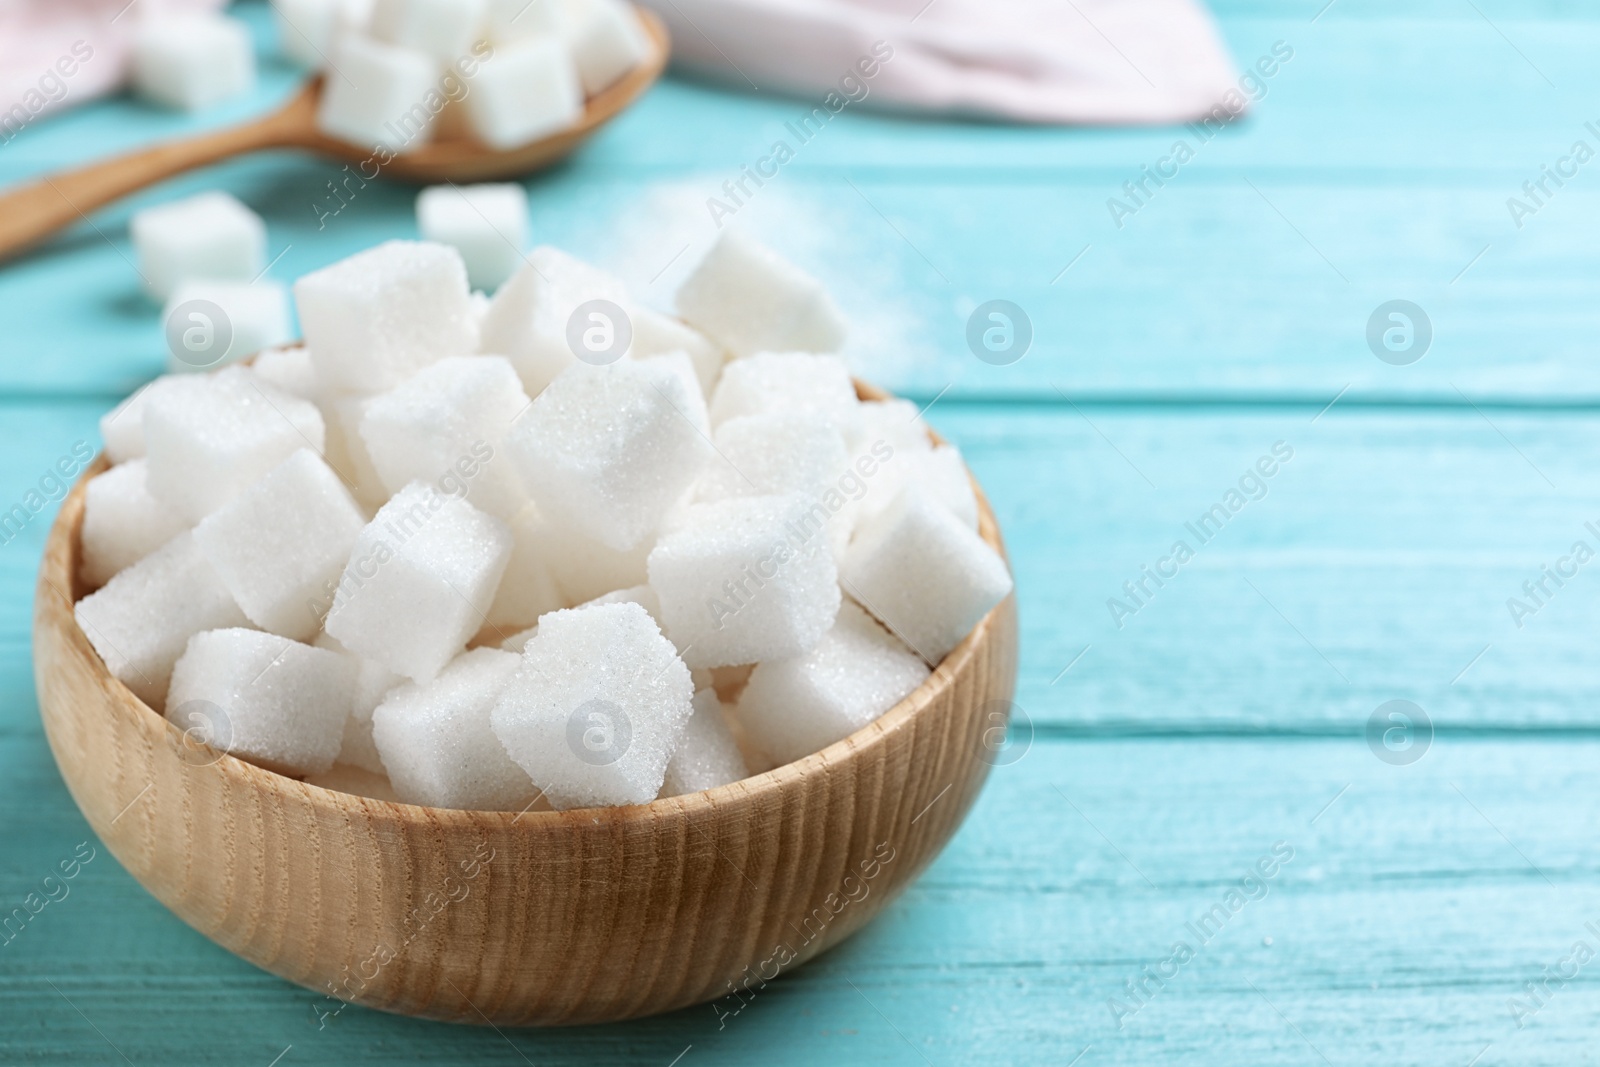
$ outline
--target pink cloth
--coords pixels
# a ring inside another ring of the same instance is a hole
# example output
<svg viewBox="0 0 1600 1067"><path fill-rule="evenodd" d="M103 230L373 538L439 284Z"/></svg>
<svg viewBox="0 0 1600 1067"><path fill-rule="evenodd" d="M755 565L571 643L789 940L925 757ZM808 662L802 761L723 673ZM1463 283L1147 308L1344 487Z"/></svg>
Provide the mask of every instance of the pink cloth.
<svg viewBox="0 0 1600 1067"><path fill-rule="evenodd" d="M1082 124L1167 123L1195 119L1211 112L1232 89L1233 114L1239 110L1237 73L1208 13L1192 0L643 0L666 21L673 35L674 62L685 69L732 84L820 97L831 90L841 91L840 80L882 40L894 50L866 85L862 105L1043 123Z"/></svg>
<svg viewBox="0 0 1600 1067"><path fill-rule="evenodd" d="M131 38L141 20L158 13L219 9L226 0L43 0L41 0L0 0L0 113L21 103L36 115L79 103L120 87L126 77ZM30 106L42 99L45 104L36 110ZM68 69L73 72L63 77L60 71Z"/></svg>

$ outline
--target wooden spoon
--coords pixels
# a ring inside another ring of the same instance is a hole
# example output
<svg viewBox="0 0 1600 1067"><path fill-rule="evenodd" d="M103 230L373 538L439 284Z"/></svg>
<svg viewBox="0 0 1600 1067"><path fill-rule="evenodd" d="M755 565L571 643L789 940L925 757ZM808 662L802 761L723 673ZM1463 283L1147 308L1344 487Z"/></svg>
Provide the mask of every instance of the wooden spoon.
<svg viewBox="0 0 1600 1067"><path fill-rule="evenodd" d="M246 153L275 148L303 148L335 159L367 164L363 179L377 162L373 150L327 136L318 129L315 120L323 79L311 80L279 110L254 121L149 148L35 181L0 195L0 261L13 256L109 202L189 170ZM536 171L566 156L591 134L638 98L658 78L668 58L669 38L663 23L653 13L635 8L652 46L650 53L632 72L588 100L582 117L576 126L512 150L500 151L466 138L431 142L392 158L378 173L420 183L469 182L509 178Z"/></svg>

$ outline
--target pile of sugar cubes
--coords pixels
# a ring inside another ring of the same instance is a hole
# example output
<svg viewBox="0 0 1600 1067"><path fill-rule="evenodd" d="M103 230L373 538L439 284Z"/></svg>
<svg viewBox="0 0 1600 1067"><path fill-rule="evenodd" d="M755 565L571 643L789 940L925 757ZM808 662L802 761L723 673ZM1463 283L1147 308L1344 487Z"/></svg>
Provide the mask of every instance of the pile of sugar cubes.
<svg viewBox="0 0 1600 1067"><path fill-rule="evenodd" d="M512 149L575 125L582 116L586 99L609 87L647 59L654 47L635 11L623 0L273 0L279 19L281 42L290 55L325 75L317 121L324 133L351 143L401 154L437 138L471 137L500 150Z"/></svg>
<svg viewBox="0 0 1600 1067"><path fill-rule="evenodd" d="M391 241L299 278L293 288L306 345L277 348L209 374L168 375L149 384L101 420L109 468L86 485L77 622L113 675L195 741L317 785L428 806L491 810L635 804L719 786L813 753L857 731L910 694L1013 588L1004 560L979 534L979 502L958 451L933 442L916 406L904 400L860 401L839 350L844 324L821 284L765 247L729 230L678 290L676 318L636 303L617 279L552 247L537 247L485 305L473 300L462 255L444 243Z"/></svg>

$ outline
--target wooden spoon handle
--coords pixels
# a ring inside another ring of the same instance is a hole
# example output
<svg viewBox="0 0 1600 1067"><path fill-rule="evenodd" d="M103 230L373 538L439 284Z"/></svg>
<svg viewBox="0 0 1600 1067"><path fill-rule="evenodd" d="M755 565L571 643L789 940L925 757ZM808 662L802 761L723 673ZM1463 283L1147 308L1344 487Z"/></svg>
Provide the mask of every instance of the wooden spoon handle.
<svg viewBox="0 0 1600 1067"><path fill-rule="evenodd" d="M285 120L301 101L297 98L285 109L247 123L178 140L42 178L0 194L0 260L7 259L98 208L125 195L197 167L256 150L299 143L303 138L301 124Z"/></svg>

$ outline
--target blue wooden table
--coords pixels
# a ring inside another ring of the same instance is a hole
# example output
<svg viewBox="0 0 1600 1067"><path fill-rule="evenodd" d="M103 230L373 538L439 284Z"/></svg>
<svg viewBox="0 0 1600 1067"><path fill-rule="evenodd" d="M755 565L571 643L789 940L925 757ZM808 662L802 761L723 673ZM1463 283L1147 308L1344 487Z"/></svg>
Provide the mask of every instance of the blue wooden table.
<svg viewBox="0 0 1600 1067"><path fill-rule="evenodd" d="M1600 1061L1592 1038L1600 999L1600 669L1600 562L1577 563L1575 543L1600 551L1600 242L1600 160L1576 163L1575 141L1600 152L1600 18L1577 0L1222 0L1218 15L1240 65L1289 49L1249 118L1207 140L1190 130L1043 130L841 114L735 217L830 283L857 324L849 353L860 374L930 405L929 419L965 450L1009 537L1023 625L1018 734L967 824L935 866L868 931L792 976L723 1027L709 1007L627 1025L549 1032L456 1028L351 1009L319 1029L311 995L236 960L165 912L97 844L60 782L36 717L29 651L30 598L49 510L0 551L0 911L19 906L64 859L94 857L0 952L0 1061L35 1063L682 1063L1033 1063L1574 1064ZM318 228L334 165L281 153L224 165L114 207L0 273L0 510L21 499L78 439L96 443L96 416L162 365L157 311L139 294L125 227L131 209L209 186L229 188L268 219L274 277L287 280L383 238L414 234L411 187L374 183ZM666 81L566 166L530 181L536 237L605 263L661 304L715 230L704 201L777 139L802 102ZM267 59L257 96L190 121L111 100L36 125L0 148L0 184L258 111L288 93L295 75ZM1026 358L1005 367L980 362L964 340L972 309L993 298L1018 303L1035 331ZM1379 359L1367 339L1373 312L1393 299L1418 305L1432 333L1421 360ZM1368 722L1390 700L1411 701L1433 729L1374 736ZM1194 158L1133 202L1124 191L1182 139ZM272 33L263 8L243 5L269 54ZM1249 477L1278 448L1272 477Z"/></svg>

